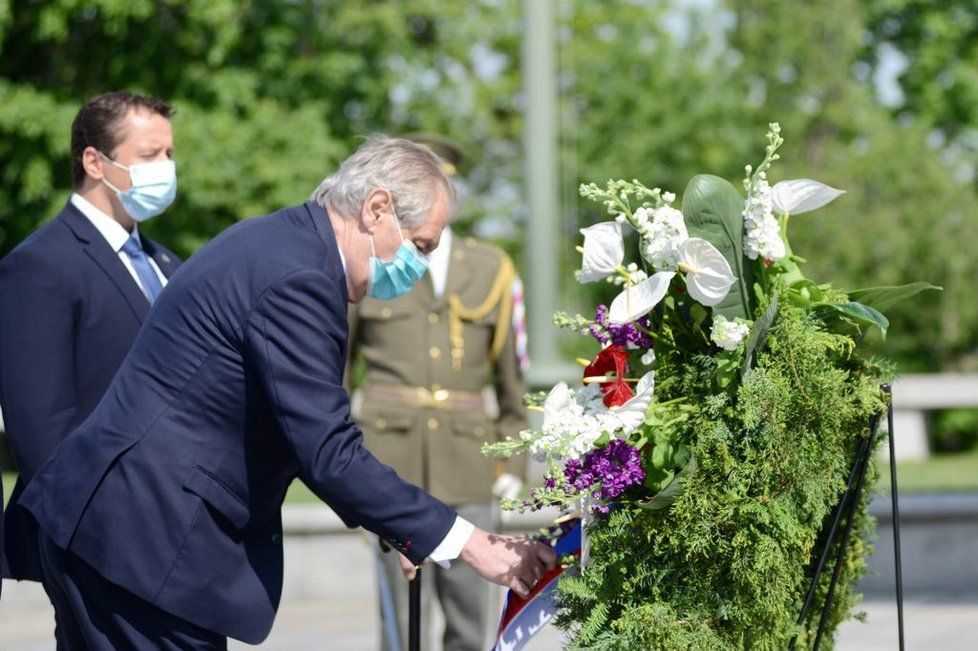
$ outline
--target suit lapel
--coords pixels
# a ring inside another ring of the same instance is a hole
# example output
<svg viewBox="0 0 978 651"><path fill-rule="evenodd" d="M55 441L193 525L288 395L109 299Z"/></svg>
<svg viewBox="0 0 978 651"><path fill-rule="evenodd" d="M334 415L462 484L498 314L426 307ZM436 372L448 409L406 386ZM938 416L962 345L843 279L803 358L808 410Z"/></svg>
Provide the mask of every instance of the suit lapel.
<svg viewBox="0 0 978 651"><path fill-rule="evenodd" d="M156 243L140 233L140 239L142 243L144 251L152 258L163 274L168 280L178 268L178 260L170 253Z"/></svg>
<svg viewBox="0 0 978 651"><path fill-rule="evenodd" d="M87 254L109 279L123 297L140 323L144 321L150 307L149 302L123 264L118 255L87 218L69 203L59 216L73 232Z"/></svg>

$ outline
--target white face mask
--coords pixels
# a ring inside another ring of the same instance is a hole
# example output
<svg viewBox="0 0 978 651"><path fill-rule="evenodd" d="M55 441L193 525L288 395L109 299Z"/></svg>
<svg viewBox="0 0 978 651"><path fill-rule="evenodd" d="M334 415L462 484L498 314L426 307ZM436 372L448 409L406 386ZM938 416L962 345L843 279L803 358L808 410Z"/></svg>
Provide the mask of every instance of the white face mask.
<svg viewBox="0 0 978 651"><path fill-rule="evenodd" d="M125 166L101 154L104 159L119 168L128 171L133 186L122 192L103 177L103 182L114 191L130 217L138 223L158 215L165 211L172 203L176 196L177 184L175 169L175 163L171 160L156 161Z"/></svg>

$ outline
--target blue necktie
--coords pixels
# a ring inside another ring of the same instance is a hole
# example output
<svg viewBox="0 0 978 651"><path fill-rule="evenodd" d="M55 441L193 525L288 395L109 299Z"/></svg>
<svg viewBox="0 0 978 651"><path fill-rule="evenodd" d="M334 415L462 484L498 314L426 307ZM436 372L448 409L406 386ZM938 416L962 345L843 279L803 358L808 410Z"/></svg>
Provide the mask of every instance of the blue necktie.
<svg viewBox="0 0 978 651"><path fill-rule="evenodd" d="M129 258L140 282L144 293L151 305L163 290L163 286L157 274L153 268L137 237L133 234L125 243L122 248Z"/></svg>

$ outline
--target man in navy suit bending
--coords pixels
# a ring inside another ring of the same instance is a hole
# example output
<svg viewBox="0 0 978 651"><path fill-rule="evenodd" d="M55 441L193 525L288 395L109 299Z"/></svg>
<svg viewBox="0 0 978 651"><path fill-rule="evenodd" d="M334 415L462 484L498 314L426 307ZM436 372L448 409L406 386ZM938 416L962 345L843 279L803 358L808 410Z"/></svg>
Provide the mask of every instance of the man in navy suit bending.
<svg viewBox="0 0 978 651"><path fill-rule="evenodd" d="M155 305L100 405L62 444L32 480L21 501L40 523L42 564L46 580L52 584L60 639L67 648L225 648L227 635L254 644L268 636L279 601L282 579L281 505L289 483L298 476L348 524L373 531L412 562L465 560L483 577L524 594L556 560L550 549L538 543L484 532L459 518L450 508L399 477L362 447L362 436L351 420L343 379L347 340L347 306L367 295L389 299L409 290L424 274L427 253L436 248L455 194L434 154L406 140L375 138L368 141L319 186L310 202L233 225L185 263Z"/></svg>
<svg viewBox="0 0 978 651"><path fill-rule="evenodd" d="M19 475L5 517L7 573L17 579L42 580L37 524L19 502L25 487L66 435L84 420L98 404L130 348L153 303L180 262L174 254L141 234L136 223L164 212L176 192L170 106L154 98L119 92L96 97L81 108L71 127L73 194L58 216L37 230L0 262L0 404ZM72 472L86 472L82 466Z"/></svg>

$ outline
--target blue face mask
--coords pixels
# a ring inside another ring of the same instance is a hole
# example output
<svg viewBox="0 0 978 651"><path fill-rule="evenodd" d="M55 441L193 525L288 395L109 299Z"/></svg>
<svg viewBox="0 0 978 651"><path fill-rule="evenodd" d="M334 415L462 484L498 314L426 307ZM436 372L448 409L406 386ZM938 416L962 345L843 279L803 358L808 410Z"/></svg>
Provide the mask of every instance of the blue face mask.
<svg viewBox="0 0 978 651"><path fill-rule="evenodd" d="M174 162L170 160L156 161L125 166L116 162L102 154L103 158L112 164L129 172L133 186L122 192L103 177L103 181L111 189L115 191L120 202L131 218L139 223L164 212L171 204L176 197L177 183Z"/></svg>
<svg viewBox="0 0 978 651"><path fill-rule="evenodd" d="M412 242L404 240L396 215L393 218L401 239L401 244L394 257L391 261L383 261L378 258L374 249L373 237L370 238L372 254L370 261L368 295L374 298L382 300L390 300L408 293L413 287L426 273L428 268L428 258L421 254Z"/></svg>

